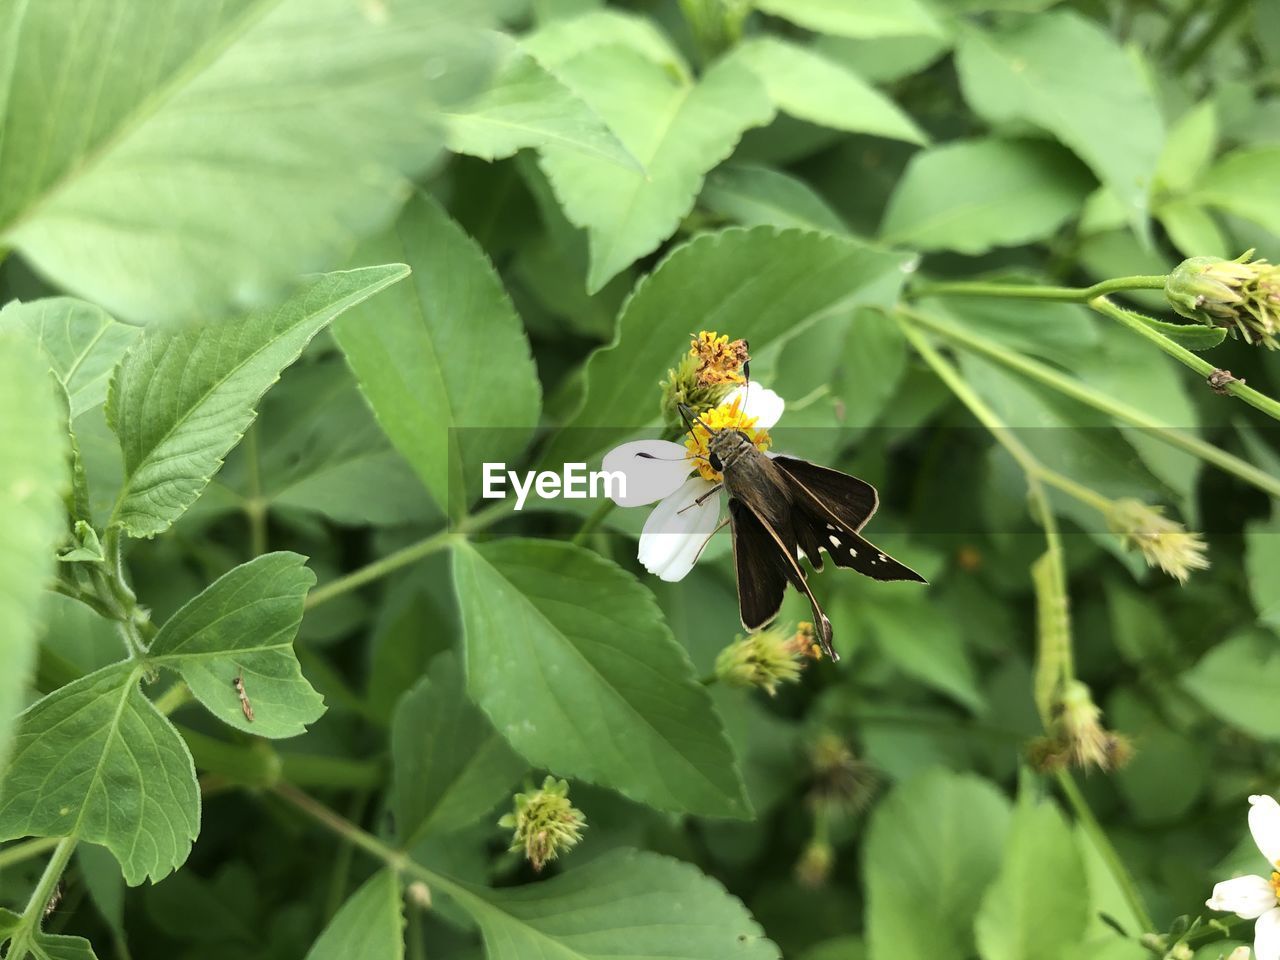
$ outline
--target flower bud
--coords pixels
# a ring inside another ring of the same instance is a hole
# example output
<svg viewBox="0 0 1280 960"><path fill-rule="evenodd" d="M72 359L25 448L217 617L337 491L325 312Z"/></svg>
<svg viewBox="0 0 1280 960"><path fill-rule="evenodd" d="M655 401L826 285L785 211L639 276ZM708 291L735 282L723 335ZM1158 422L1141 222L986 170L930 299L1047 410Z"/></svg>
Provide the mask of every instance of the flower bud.
<svg viewBox="0 0 1280 960"><path fill-rule="evenodd" d="M1122 537L1127 549L1139 549L1150 566L1158 566L1181 583L1185 583L1192 571L1207 568L1210 564L1205 554L1207 546L1199 534L1187 531L1183 525L1164 516L1160 509L1130 498L1125 498L1114 502L1107 518L1110 529Z"/></svg>
<svg viewBox="0 0 1280 960"><path fill-rule="evenodd" d="M1231 262L1215 257L1193 257L1182 262L1166 279L1165 294L1173 309L1182 316L1207 325L1227 328L1250 344L1261 344L1271 349L1280 348L1277 334L1280 330L1280 268L1264 260L1252 260L1252 249Z"/></svg>
<svg viewBox="0 0 1280 960"><path fill-rule="evenodd" d="M419 909L425 911L432 909L432 897L431 890L424 881L415 881L407 885L405 892L407 901Z"/></svg>
<svg viewBox="0 0 1280 960"><path fill-rule="evenodd" d="M568 783L547 775L541 789L531 794L516 794L514 798L515 810L498 821L499 826L513 830L511 851L522 851L536 871L541 871L545 864L576 846L586 825L585 816L568 801Z"/></svg>
<svg viewBox="0 0 1280 960"><path fill-rule="evenodd" d="M814 840L805 849L795 866L795 874L798 884L813 889L825 886L829 879L834 862L834 850L828 841Z"/></svg>
<svg viewBox="0 0 1280 960"><path fill-rule="evenodd" d="M720 652L716 660L714 673L717 680L730 686L759 688L774 697L780 684L798 682L806 659L815 659L812 624L802 624L793 635L774 629L766 630L740 638Z"/></svg>

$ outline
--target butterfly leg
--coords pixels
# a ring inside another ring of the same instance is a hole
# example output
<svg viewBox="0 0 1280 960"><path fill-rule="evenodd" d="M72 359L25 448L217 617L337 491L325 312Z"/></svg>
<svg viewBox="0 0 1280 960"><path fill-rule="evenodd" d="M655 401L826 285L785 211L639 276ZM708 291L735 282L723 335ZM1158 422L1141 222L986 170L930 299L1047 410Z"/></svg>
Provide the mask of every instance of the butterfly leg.
<svg viewBox="0 0 1280 960"><path fill-rule="evenodd" d="M677 515L681 514L695 506L700 506L708 499L719 492L723 488L723 484L716 484L713 488L697 498L691 503L677 511Z"/></svg>

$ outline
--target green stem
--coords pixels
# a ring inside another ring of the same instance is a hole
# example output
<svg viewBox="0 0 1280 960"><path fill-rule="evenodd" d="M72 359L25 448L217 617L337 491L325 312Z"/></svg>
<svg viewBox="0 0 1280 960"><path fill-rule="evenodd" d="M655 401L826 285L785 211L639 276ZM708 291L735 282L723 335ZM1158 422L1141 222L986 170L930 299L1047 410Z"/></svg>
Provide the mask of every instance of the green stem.
<svg viewBox="0 0 1280 960"><path fill-rule="evenodd" d="M244 500L244 508L249 523L250 549L253 557L257 557L267 552L268 547L267 530L267 506L262 497L257 424L256 423L248 429L245 439L248 477L249 496Z"/></svg>
<svg viewBox="0 0 1280 960"><path fill-rule="evenodd" d="M309 816L318 823L359 849L363 850L397 872L403 873L412 865L407 855L383 842L289 783L282 782L273 786L273 792L283 800Z"/></svg>
<svg viewBox="0 0 1280 960"><path fill-rule="evenodd" d="M51 899L77 845L77 837L64 837L58 842L48 863L23 913L18 926L13 933L8 955L15 958L25 957L31 950L36 935L39 931L47 904Z"/></svg>
<svg viewBox="0 0 1280 960"><path fill-rule="evenodd" d="M1155 927L1135 882L1088 805L1069 771L1061 771L1056 775L1059 785L1074 813L1106 863L1137 921L1143 928L1141 932L1152 932Z"/></svg>
<svg viewBox="0 0 1280 960"><path fill-rule="evenodd" d="M1167 278L1163 275L1136 275L1106 280L1085 288L978 281L963 281L920 284L908 290L907 298L913 300L928 297L995 297L1076 302L1082 303L1109 293L1138 289L1163 289Z"/></svg>
<svg viewBox="0 0 1280 960"><path fill-rule="evenodd" d="M582 545L586 540L600 525L616 506L612 499L604 499L584 522L570 542L574 545Z"/></svg>
<svg viewBox="0 0 1280 960"><path fill-rule="evenodd" d="M1019 440L1014 433L985 401L981 399L953 366L943 358L921 333L899 317L899 325L908 340L920 355L954 394L1010 454L1026 474L1056 488L1105 514L1111 510L1112 502L1109 498L1046 466Z"/></svg>
<svg viewBox="0 0 1280 960"><path fill-rule="evenodd" d="M1028 476L1029 497L1046 536L1046 552L1033 564L1032 571L1037 604L1037 653L1034 684L1034 699L1046 732L1052 734L1054 721L1053 708L1075 676L1065 561L1061 538L1056 519L1041 483L1034 476Z"/></svg>
<svg viewBox="0 0 1280 960"><path fill-rule="evenodd" d="M485 528L510 513L514 505L513 501L505 500L487 509L463 518L453 530L442 530L310 592L304 602L304 610L310 610L334 598L395 572L449 546L468 534Z"/></svg>
<svg viewBox="0 0 1280 960"><path fill-rule="evenodd" d="M341 842L338 847L331 873L324 917L326 922L336 914L345 900L355 848L350 842ZM350 808L349 819L359 819L367 802L367 792L361 791L354 796Z"/></svg>
<svg viewBox="0 0 1280 960"><path fill-rule="evenodd" d="M280 754L281 775L285 780L300 786L314 786L341 789L367 790L378 789L385 785L387 778L386 763L378 759L357 759L291 752Z"/></svg>
<svg viewBox="0 0 1280 960"><path fill-rule="evenodd" d="M462 905L483 903L471 888L429 869L414 861L405 853L393 848L288 783L280 783L274 787L274 794L307 815L319 824L380 861L388 868L402 875L407 875L440 889Z"/></svg>
<svg viewBox="0 0 1280 960"><path fill-rule="evenodd" d="M1166 337L1146 323L1141 315L1120 307L1103 297L1089 300L1089 306L1096 311L1116 320L1134 332L1151 342L1166 353L1206 379L1217 370L1214 365ZM1280 421L1280 403L1237 380L1226 383L1223 388L1229 393L1274 418Z"/></svg>
<svg viewBox="0 0 1280 960"><path fill-rule="evenodd" d="M171 716L177 709L193 700L193 696L187 684L182 682L177 682L172 685L159 697L154 700L153 704L158 711L166 716Z"/></svg>
<svg viewBox="0 0 1280 960"><path fill-rule="evenodd" d="M1249 7L1249 0L1225 0L1216 13L1213 20L1192 46L1185 51L1176 61L1175 68L1178 73L1183 73L1196 64L1230 26L1235 19Z"/></svg>
<svg viewBox="0 0 1280 960"><path fill-rule="evenodd" d="M1280 497L1280 481L1249 463L1200 439L1161 422L1142 411L1092 390L1074 379L992 341L919 312L900 308L897 314L960 345L994 360L1118 420L1139 428L1169 445L1185 451L1208 463L1212 464L1275 497Z"/></svg>
<svg viewBox="0 0 1280 960"><path fill-rule="evenodd" d="M39 837L12 845L0 851L0 871L39 855L54 848L61 842L60 838L54 837Z"/></svg>
<svg viewBox="0 0 1280 960"><path fill-rule="evenodd" d="M388 575L399 569L412 564L451 545L461 535L445 529L392 553L361 568L311 591L304 602L304 610L310 610L328 601Z"/></svg>

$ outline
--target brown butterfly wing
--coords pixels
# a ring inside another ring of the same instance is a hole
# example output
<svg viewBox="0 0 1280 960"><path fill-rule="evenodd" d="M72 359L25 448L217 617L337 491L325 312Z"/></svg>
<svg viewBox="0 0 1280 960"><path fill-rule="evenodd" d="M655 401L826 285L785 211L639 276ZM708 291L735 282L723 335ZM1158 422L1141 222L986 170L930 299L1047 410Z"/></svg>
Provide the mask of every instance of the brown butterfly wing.
<svg viewBox="0 0 1280 960"><path fill-rule="evenodd" d="M728 504L731 520L734 555L741 620L746 630L755 630L767 624L778 612L783 601L788 580L785 558L780 548L761 521L742 501L731 498Z"/></svg>
<svg viewBox="0 0 1280 960"><path fill-rule="evenodd" d="M872 485L856 477L800 459L776 455L771 462L810 495L807 499L818 499L834 519L834 523L853 533L858 533L878 508L878 493Z"/></svg>
<svg viewBox="0 0 1280 960"><path fill-rule="evenodd" d="M789 517L774 524L758 514L742 500L730 497L729 510L733 526L734 550L741 620L748 630L758 629L774 618L780 609L788 581L804 593L811 605L818 640L828 657L834 662L840 659L832 645L832 627L813 593L797 560L797 542Z"/></svg>
<svg viewBox="0 0 1280 960"><path fill-rule="evenodd" d="M837 566L853 570L878 581L906 581L927 582L924 578L862 537L859 532L878 507L878 497L874 487L860 479L798 459L776 456L773 461L790 481L789 490L793 504L791 523L796 538L817 570L823 566L818 549L825 550ZM810 550L804 544L815 545L817 549Z"/></svg>

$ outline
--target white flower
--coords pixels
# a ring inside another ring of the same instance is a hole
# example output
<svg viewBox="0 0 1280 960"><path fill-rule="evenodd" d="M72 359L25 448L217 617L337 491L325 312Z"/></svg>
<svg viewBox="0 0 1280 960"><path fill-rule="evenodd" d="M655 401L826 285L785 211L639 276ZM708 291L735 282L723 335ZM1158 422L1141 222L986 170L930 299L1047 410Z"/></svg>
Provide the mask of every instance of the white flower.
<svg viewBox="0 0 1280 960"><path fill-rule="evenodd" d="M1257 846L1272 867L1269 879L1262 876L1244 876L1217 883L1206 905L1213 910L1235 912L1240 918L1256 920L1254 950L1257 960L1280 960L1280 804L1271 796L1254 795L1250 797L1249 827Z"/></svg>
<svg viewBox="0 0 1280 960"><path fill-rule="evenodd" d="M714 492L722 478L705 459L707 432L698 426L684 444L660 440L635 440L613 449L603 458L602 469L625 474L625 496L614 496L614 501L625 508L659 502L647 519L639 541L638 558L645 569L666 581L679 581L689 573L708 540L719 527L720 496ZM716 407L699 418L713 429L735 427L746 430L763 450L770 442L766 431L778 422L786 404L776 393L755 383L737 387Z"/></svg>

